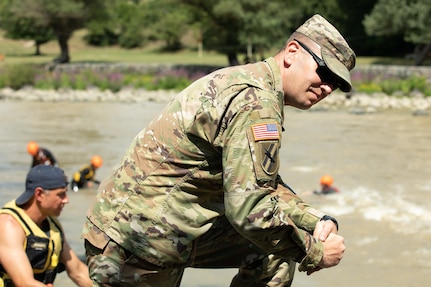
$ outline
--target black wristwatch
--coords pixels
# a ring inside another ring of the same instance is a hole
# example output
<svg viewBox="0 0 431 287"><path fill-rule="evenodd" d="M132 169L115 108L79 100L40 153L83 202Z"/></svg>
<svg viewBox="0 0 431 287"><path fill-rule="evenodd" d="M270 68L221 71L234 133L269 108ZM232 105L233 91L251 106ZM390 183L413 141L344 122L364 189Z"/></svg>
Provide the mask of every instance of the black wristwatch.
<svg viewBox="0 0 431 287"><path fill-rule="evenodd" d="M338 227L339 229L338 223L336 219L328 215L325 215L319 220L324 221L331 220L335 225L338 231Z"/></svg>

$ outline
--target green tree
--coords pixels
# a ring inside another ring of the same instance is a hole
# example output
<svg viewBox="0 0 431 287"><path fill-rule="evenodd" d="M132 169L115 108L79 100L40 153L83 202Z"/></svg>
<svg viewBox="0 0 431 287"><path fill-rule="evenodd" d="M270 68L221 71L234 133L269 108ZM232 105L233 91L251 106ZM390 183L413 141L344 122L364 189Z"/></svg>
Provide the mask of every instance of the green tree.
<svg viewBox="0 0 431 287"><path fill-rule="evenodd" d="M86 39L88 43L95 45L110 45L117 44L125 48L131 48L140 47L150 41L162 41L166 43L165 48L170 51L177 50L182 47L181 42L182 37L189 31L189 13L187 7L182 5L175 0L137 0L133 1L115 0L107 8L108 13L104 18L91 21L88 26L89 30Z"/></svg>
<svg viewBox="0 0 431 287"><path fill-rule="evenodd" d="M416 44L415 54L416 65L421 65L431 49L431 31L429 28L431 25L431 0L379 0L370 13L365 15L363 23L366 31L368 35L379 36L394 35L398 34L403 35L405 41Z"/></svg>
<svg viewBox="0 0 431 287"><path fill-rule="evenodd" d="M152 0L150 1L146 1L143 13L144 25L144 29L146 37L154 41L163 41L165 44L165 50L172 51L179 50L182 46L181 39L190 29L190 13L188 7L182 5L176 0Z"/></svg>
<svg viewBox="0 0 431 287"><path fill-rule="evenodd" d="M302 14L297 14L298 11L295 5L289 5L290 0L275 0L271 1L261 0L218 0L214 1L198 0L180 0L180 2L193 8L194 16L194 20L200 23L201 33L203 41L205 47L227 55L229 63L232 65L238 64L238 54L249 54L252 47L262 55L264 50L276 46L281 46L287 35L286 31L290 32ZM293 7L288 10L287 7Z"/></svg>
<svg viewBox="0 0 431 287"><path fill-rule="evenodd" d="M28 18L15 18L12 13L5 9L0 9L0 18L2 19L1 24L2 28L5 30L5 37L13 39L26 39L33 40L35 44L35 55L41 55L40 46L43 44L53 39L54 35L52 31L42 26L38 26L32 19Z"/></svg>
<svg viewBox="0 0 431 287"><path fill-rule="evenodd" d="M203 42L205 47L226 54L231 65L238 64L238 54L246 54L247 58L257 53L260 58L264 58L264 51L276 48L281 48L289 35L308 18L317 13L321 14L342 31L349 28L344 25L348 19L342 8L343 0L328 0L324 1L318 0L299 1L289 0L274 0L270 1L264 0L215 0L211 1L201 0L180 0L180 2L193 8L196 14L194 20L201 24Z"/></svg>
<svg viewBox="0 0 431 287"><path fill-rule="evenodd" d="M240 52L246 51L245 62L258 60L257 56L261 59L265 58L264 52L276 47L281 48L289 35L296 25L300 22L302 14L296 5L291 9L282 9L284 3L289 1L273 1L260 0L256 1L243 1L243 25L239 29L239 43L242 48Z"/></svg>
<svg viewBox="0 0 431 287"><path fill-rule="evenodd" d="M74 31L83 27L89 19L93 19L99 17L102 13L106 4L110 2L109 0L58 0L54 1L48 0L1 0L1 8L3 13L9 16L2 19L2 25L6 30L14 26L6 21L11 21L15 23L24 23L32 25L41 31L50 29L57 39L60 49L60 56L53 61L57 63L66 63L70 61L68 42ZM14 31L29 31L21 28ZM21 37L26 38L27 34L23 33ZM17 38L20 35L14 34Z"/></svg>
<svg viewBox="0 0 431 287"><path fill-rule="evenodd" d="M144 1L137 0L133 1L115 0L111 0L109 4L104 12L104 16L92 20L87 24L88 33L85 39L89 44L97 46L117 45L117 44L124 48L132 48L141 47L146 40L143 32L145 27L144 14L146 7L144 7Z"/></svg>

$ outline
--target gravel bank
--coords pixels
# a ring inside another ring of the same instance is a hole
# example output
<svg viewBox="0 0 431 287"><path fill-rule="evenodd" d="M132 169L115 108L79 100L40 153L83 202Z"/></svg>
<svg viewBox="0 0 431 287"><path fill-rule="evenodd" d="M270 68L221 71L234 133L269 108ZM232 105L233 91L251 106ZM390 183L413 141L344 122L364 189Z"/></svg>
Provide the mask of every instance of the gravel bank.
<svg viewBox="0 0 431 287"><path fill-rule="evenodd" d="M68 89L58 90L38 90L31 87L26 87L16 91L8 88L0 89L0 102L21 101L54 102L68 101L77 102L114 102L137 103L149 101L160 102L167 102L178 93L174 91L149 91L142 89L137 89L125 88L115 93L111 91L107 90L102 91L97 88L93 88L85 90L72 90ZM407 97L402 95L393 95L389 96L381 93L377 93L369 95L362 93L347 93L335 92L313 108L317 110L347 110L353 113L364 113L377 112L381 110L409 110L418 115L426 115L431 108L431 97L425 97L420 93L413 93Z"/></svg>

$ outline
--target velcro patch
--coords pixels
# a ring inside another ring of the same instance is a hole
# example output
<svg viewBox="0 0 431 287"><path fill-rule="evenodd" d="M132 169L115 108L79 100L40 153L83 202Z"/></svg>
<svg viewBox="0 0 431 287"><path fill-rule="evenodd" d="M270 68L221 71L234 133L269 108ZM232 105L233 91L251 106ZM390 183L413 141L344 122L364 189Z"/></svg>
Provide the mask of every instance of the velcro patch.
<svg viewBox="0 0 431 287"><path fill-rule="evenodd" d="M255 141L270 140L276 140L280 139L278 128L276 123L259 123L261 124L256 124L252 126L253 135Z"/></svg>
<svg viewBox="0 0 431 287"><path fill-rule="evenodd" d="M272 175L278 170L279 166L278 143L274 142L262 142L258 144L259 146L259 156L261 163L262 168L267 174Z"/></svg>

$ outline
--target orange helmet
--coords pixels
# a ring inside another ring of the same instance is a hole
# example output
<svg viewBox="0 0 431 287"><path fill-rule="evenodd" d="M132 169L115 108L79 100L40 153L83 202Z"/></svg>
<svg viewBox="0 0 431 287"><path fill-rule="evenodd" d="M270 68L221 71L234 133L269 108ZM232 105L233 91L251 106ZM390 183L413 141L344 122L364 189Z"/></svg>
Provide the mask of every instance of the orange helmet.
<svg viewBox="0 0 431 287"><path fill-rule="evenodd" d="M91 159L91 164L96 168L98 168L102 165L103 161L101 157L97 155L94 155Z"/></svg>
<svg viewBox="0 0 431 287"><path fill-rule="evenodd" d="M39 149L39 147L37 143L33 141L29 141L31 142L28 142L27 147L27 151L30 155L35 156L37 153Z"/></svg>
<svg viewBox="0 0 431 287"><path fill-rule="evenodd" d="M329 175L325 175L320 178L320 183L323 185L328 185L328 186L332 185L333 181L333 178Z"/></svg>

